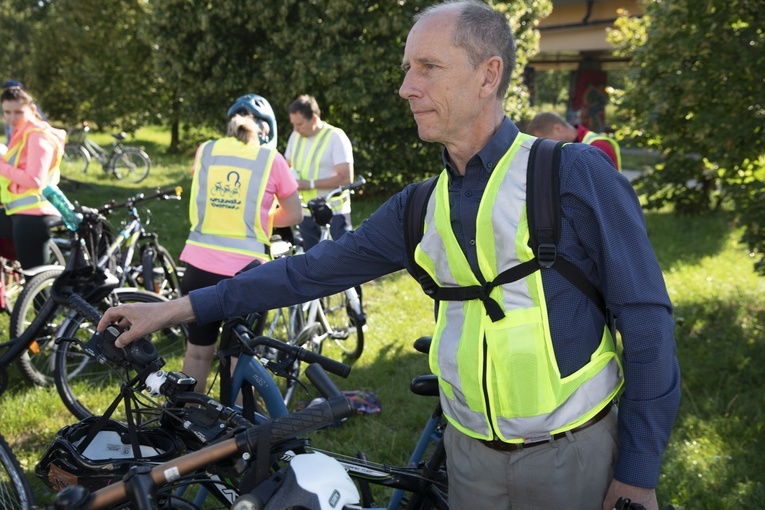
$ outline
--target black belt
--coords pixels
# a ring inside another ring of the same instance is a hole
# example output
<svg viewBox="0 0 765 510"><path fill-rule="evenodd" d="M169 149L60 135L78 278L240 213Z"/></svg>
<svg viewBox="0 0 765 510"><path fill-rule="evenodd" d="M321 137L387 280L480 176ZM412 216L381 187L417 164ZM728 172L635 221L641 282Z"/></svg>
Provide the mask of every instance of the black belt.
<svg viewBox="0 0 765 510"><path fill-rule="evenodd" d="M548 439L525 443L511 443L505 442L499 439L489 440L478 440L486 447L499 451L518 451L523 449L545 444L549 444L552 440L556 440L565 437L567 433L575 433L583 430L597 423L609 414L613 406L613 402L609 402L606 406L590 419L582 424L568 431L554 434Z"/></svg>

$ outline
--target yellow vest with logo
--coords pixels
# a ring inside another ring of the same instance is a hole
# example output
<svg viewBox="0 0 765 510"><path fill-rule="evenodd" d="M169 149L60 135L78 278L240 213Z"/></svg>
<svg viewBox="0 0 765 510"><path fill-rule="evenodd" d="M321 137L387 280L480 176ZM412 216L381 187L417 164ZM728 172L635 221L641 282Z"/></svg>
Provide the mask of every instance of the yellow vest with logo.
<svg viewBox="0 0 765 510"><path fill-rule="evenodd" d="M597 133L590 131L582 138L582 143L589 144L591 145L593 142L601 140L608 142L612 147L615 153L617 160L617 169L620 173L622 169L622 164L621 160L620 149L618 143L612 138L601 133Z"/></svg>
<svg viewBox="0 0 765 510"><path fill-rule="evenodd" d="M440 302L435 332L430 351L430 367L439 378L442 406L449 422L463 433L478 439L498 439L513 443L537 441L576 427L593 417L618 393L622 384L621 366L609 330L605 328L599 345L586 365L572 374L562 377L557 364L551 336L547 308L540 270L523 279L494 288L489 295L504 309L505 317L495 323L490 319L480 299ZM492 173L482 198L476 219L476 247L480 272L486 282L491 282L503 271L533 258L526 215L526 168L533 137L520 134ZM440 287L466 287L481 284L471 268L451 228L447 172L443 171L427 205L424 234L415 252L415 259Z"/></svg>
<svg viewBox="0 0 765 510"><path fill-rule="evenodd" d="M317 180L323 177L320 173L320 163L323 155L329 145L333 132L340 129L325 123L317 135L311 147L307 150L307 138L299 135L293 146L289 158L300 179L307 180ZM328 204L334 212L339 212L345 203L350 200L350 192L346 191L331 199ZM320 196L317 189L301 190L302 200L307 203L311 199Z"/></svg>
<svg viewBox="0 0 765 510"><path fill-rule="evenodd" d="M261 219L262 204L276 151L253 143L245 144L232 137L205 143L201 149L192 183L190 210L191 231L187 243L223 251L242 254L263 259L270 259L267 253L272 227L272 215L269 215L269 223L265 231Z"/></svg>
<svg viewBox="0 0 765 510"><path fill-rule="evenodd" d="M4 207L6 214L10 215L33 210L40 209L42 203L47 200L42 196L42 189L29 189L22 193L14 193L10 191L9 186L12 182L7 178L0 175L0 200ZM39 132L49 139L56 149L52 166L48 173L48 179L44 186L50 184L58 184L60 177L60 164L63 154L59 140L43 128L32 128L24 132L17 144L9 147L4 157L5 161L14 166L18 166L19 159L26 147L28 136L34 132Z"/></svg>

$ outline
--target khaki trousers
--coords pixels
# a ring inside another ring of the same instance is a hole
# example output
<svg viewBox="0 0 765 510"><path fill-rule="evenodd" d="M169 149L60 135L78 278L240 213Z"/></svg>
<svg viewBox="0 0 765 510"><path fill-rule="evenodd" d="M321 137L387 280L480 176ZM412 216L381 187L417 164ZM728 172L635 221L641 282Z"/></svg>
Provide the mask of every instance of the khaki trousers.
<svg viewBox="0 0 765 510"><path fill-rule="evenodd" d="M444 439L447 453L447 467L449 487L449 510L548 510L564 508L568 510L602 510L603 501L612 478L618 449L617 414L615 405L611 412L598 422L585 429L544 445L539 445L513 452L503 452L494 450L450 427L446 428Z"/></svg>

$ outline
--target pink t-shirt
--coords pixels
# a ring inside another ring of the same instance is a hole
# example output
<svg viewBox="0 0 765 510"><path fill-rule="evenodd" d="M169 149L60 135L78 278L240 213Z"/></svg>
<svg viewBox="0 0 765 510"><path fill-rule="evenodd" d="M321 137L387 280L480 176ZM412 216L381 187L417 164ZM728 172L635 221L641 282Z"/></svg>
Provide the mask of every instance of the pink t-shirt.
<svg viewBox="0 0 765 510"><path fill-rule="evenodd" d="M226 276L233 276L254 259L249 256L186 243L179 260L205 271ZM285 198L295 193L298 187L297 182L291 173L288 165L282 154L276 153L266 187L266 191L262 201L261 214L261 222L265 231L268 225L268 216L274 202L274 198ZM199 152L194 160L199 161ZM197 169L193 168L192 173Z"/></svg>

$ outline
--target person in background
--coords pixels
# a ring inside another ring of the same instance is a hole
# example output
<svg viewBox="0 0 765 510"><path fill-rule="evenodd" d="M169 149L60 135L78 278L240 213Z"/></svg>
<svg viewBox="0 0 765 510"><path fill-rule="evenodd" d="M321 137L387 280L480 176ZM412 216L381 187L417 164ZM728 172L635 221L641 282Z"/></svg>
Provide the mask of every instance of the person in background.
<svg viewBox="0 0 765 510"><path fill-rule="evenodd" d="M584 144L567 144L562 147L559 170L561 230L555 265L544 269L537 259L531 273L504 284L498 276L536 258L527 243L526 169L534 137L521 132L504 113L504 101L515 64L515 41L506 16L478 0L437 3L419 13L407 37L402 65L405 75L398 94L408 102L421 140L443 144L441 172L425 209L423 234L411 262L404 238L410 218L405 215L415 184L394 195L355 230L330 243L320 243L303 255L288 257L254 268L228 280L167 303L122 305L107 310L97 327L102 332L111 322L128 329L114 343L121 347L153 331L191 319L204 323L258 309L270 309L327 295L401 269L423 268L437 285L429 291L447 290L440 302L428 360L438 378L441 403L449 425L445 431L450 510L575 508L579 510L612 510L620 496L653 510L658 510L655 488L680 399L680 374L676 351L672 307L658 262L650 244L639 200L626 177L615 172L604 152ZM565 259L602 295L609 313L557 270ZM623 349L617 350L609 326L611 314L621 335ZM459 295L465 289L474 291L471 296Z"/></svg>
<svg viewBox="0 0 765 510"><path fill-rule="evenodd" d="M0 215L0 238L13 239L16 256L24 270L48 263L48 242L50 238L50 224L60 219L60 213L42 196L42 191L48 184L58 184L60 177L59 165L62 158L66 135L65 131L53 128L40 117L30 94L21 87L13 86L2 89L0 100L6 123L12 127L12 135L5 154L0 162L0 201L3 205Z"/></svg>
<svg viewBox="0 0 765 510"><path fill-rule="evenodd" d="M24 86L21 82L13 80L7 80L2 86L3 91L8 88L17 87L24 89ZM10 142L11 137L13 128L10 124L6 122L5 125L5 130L6 144ZM47 117L37 103L33 103L34 106L41 120L47 121Z"/></svg>
<svg viewBox="0 0 765 510"><path fill-rule="evenodd" d="M619 144L613 138L601 133L591 131L581 124L574 126L555 113L551 112L543 112L536 115L530 123L527 129L529 133L535 136L549 138L555 140L569 142L579 142L591 145L600 149L608 155L617 170L621 172L622 168Z"/></svg>
<svg viewBox="0 0 765 510"><path fill-rule="evenodd" d="M191 230L179 260L187 264L180 291L184 294L233 276L255 259L264 262L269 260L269 241L273 226L288 227L299 223L303 215L296 182L283 156L267 146L276 140L276 122L272 108L266 99L256 94L250 94L238 98L228 111L227 137L205 142L197 150L193 171L190 206ZM184 358L183 371L197 380L197 391L204 391L212 360L215 353L220 321L203 324L189 323L189 342Z"/></svg>
<svg viewBox="0 0 765 510"><path fill-rule="evenodd" d="M289 116L294 129L289 138L285 152L287 161L297 174L299 188L304 203L317 196L324 196L333 189L353 182L353 156L351 143L344 131L327 123L321 119L321 111L314 97L307 95L301 95L289 106ZM330 232L335 241L344 233L352 229L350 213L351 209L350 193L346 192L331 201L328 205L332 208L334 214L330 224ZM306 252L320 241L320 227L305 210L303 219L299 226L299 231L303 240L303 247Z"/></svg>

